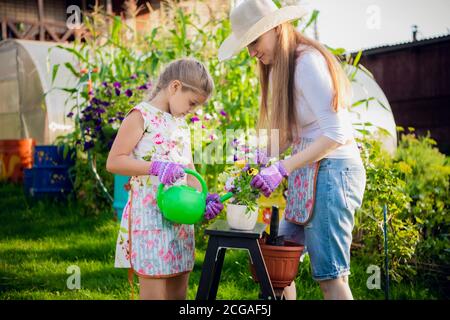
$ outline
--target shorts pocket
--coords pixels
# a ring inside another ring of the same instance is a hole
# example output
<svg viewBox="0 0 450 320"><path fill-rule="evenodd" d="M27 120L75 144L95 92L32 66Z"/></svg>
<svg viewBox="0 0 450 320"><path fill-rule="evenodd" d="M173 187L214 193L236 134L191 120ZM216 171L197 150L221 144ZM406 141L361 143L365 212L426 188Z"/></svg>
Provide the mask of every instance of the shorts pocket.
<svg viewBox="0 0 450 320"><path fill-rule="evenodd" d="M364 169L359 170L345 170L341 171L341 176L343 187L343 192L345 203L346 208L353 211L361 207L365 188L366 180L366 173Z"/></svg>

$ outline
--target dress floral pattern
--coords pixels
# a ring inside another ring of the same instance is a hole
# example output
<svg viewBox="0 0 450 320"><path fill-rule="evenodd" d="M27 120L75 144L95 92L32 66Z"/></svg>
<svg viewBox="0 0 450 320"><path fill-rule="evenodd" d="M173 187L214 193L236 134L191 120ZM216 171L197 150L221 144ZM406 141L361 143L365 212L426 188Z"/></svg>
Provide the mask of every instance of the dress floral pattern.
<svg viewBox="0 0 450 320"><path fill-rule="evenodd" d="M124 209L116 245L115 268L132 268L139 276L153 278L168 277L193 270L195 249L194 238L194 226L173 223L164 218L159 209L156 202L156 195L159 181L157 177L146 175L144 176L134 176L130 178L130 184L129 199ZM175 162L186 165L191 162L190 131L184 119L173 117L170 113L164 112L146 102L142 102L129 111L136 110L140 111L144 119L144 132L142 138L133 150L133 158L148 161L158 160ZM185 178L175 184L187 184Z"/></svg>

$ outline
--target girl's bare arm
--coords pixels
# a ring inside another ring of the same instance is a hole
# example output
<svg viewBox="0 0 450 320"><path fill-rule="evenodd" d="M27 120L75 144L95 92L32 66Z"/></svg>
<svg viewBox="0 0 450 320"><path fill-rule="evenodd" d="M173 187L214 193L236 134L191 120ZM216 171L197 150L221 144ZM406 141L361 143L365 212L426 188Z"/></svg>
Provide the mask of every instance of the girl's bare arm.
<svg viewBox="0 0 450 320"><path fill-rule="evenodd" d="M151 162L147 161L134 159L130 155L142 136L144 131L144 120L140 112L134 109L123 121L119 129L116 137L109 153L106 165L107 171L111 173L129 176L149 175L148 174Z"/></svg>

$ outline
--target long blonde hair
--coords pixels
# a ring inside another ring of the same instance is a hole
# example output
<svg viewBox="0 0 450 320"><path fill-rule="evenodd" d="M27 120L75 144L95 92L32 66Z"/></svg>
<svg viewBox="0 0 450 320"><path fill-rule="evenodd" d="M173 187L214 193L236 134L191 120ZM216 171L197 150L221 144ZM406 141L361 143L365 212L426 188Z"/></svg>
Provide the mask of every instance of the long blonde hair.
<svg viewBox="0 0 450 320"><path fill-rule="evenodd" d="M204 64L193 58L180 58L168 64L159 75L158 79L147 99L148 100L152 100L160 91L164 89L174 80L178 80L183 84L182 91L191 90L208 98L214 90L214 83L212 78Z"/></svg>
<svg viewBox="0 0 450 320"><path fill-rule="evenodd" d="M280 146L282 150L293 142L295 136L299 133L297 113L294 103L294 95L295 91L294 82L295 62L298 57L297 47L302 44L315 48L322 54L326 61L332 81L334 91L331 106L336 113L341 108L349 107L350 92L351 88L349 80L336 57L324 46L317 41L306 36L299 32L289 23L284 23L275 28L278 37L273 65L265 65L259 61L259 73L261 92L260 114L257 127L260 129L279 129ZM269 94L269 76L271 71L271 81L272 87Z"/></svg>

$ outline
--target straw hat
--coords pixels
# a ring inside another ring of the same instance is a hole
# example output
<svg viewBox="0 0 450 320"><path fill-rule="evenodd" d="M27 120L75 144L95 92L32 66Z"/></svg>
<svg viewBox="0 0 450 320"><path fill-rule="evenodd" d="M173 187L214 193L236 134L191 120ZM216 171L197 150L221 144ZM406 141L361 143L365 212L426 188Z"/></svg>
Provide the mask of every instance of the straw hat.
<svg viewBox="0 0 450 320"><path fill-rule="evenodd" d="M283 23L298 19L306 15L307 11L302 6L288 6L279 8L270 0L243 0L240 4L232 9L230 16L231 25L232 29L232 33L221 45L218 52L219 61L228 60L260 36L266 32Z"/></svg>

